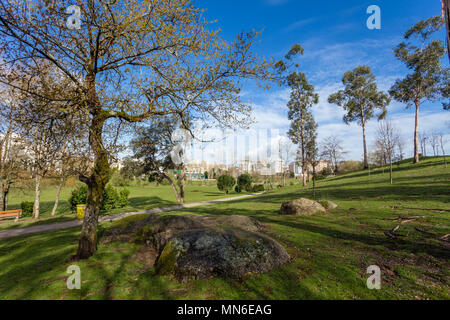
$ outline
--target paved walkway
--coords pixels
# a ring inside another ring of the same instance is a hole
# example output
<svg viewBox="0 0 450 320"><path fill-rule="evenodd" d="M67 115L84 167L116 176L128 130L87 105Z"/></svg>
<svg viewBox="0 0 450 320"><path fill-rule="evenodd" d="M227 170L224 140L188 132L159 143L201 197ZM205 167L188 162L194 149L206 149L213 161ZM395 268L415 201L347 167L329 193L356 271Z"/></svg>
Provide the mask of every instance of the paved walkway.
<svg viewBox="0 0 450 320"><path fill-rule="evenodd" d="M254 194L230 198L219 199L215 200L173 206L169 207L159 208L141 211L108 216L100 217L99 222L114 221L122 219L130 216L139 215L147 215L167 212L213 204L217 203L243 199L260 195L264 193L257 193L259 194ZM82 225L82 220L75 220L66 222L41 225L0 231L0 239L14 237L29 234L65 229L80 226Z"/></svg>

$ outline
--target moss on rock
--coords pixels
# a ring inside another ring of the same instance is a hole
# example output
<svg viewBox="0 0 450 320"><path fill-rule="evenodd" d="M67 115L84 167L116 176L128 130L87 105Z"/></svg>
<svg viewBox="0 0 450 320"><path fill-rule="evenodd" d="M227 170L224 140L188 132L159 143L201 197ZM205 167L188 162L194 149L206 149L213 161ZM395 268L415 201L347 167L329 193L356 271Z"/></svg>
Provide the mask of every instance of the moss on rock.
<svg viewBox="0 0 450 320"><path fill-rule="evenodd" d="M157 272L165 275L170 274L183 279L207 279L212 277L239 278L247 274L265 272L289 262L289 256L283 247L273 240L262 235L241 230L233 229L209 228L184 232L173 237L166 245L157 263Z"/></svg>

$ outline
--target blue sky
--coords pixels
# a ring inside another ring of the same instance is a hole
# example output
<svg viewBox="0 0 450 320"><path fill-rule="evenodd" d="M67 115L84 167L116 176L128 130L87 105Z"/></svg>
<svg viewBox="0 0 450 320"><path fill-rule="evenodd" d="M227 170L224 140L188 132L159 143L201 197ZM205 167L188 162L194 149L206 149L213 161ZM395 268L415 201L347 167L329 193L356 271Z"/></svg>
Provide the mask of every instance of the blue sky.
<svg viewBox="0 0 450 320"><path fill-rule="evenodd" d="M335 134L343 140L350 159L362 159L362 130L356 124L349 126L342 123L343 111L338 107L327 103L328 96L341 88L341 80L344 72L363 64L371 66L375 75L380 89L387 91L396 79L404 77L407 71L401 62L397 61L393 54L393 48L402 41L403 34L411 26L419 21L441 13L440 0L411 0L359 1L355 0L335 1L328 0L316 1L288 0L230 0L226 1L204 0L197 0L195 5L207 9L206 16L209 20L217 20L213 27L221 27L223 38L232 40L238 32L254 29L264 30L256 51L260 54L278 59L284 55L293 43L299 43L305 48L305 54L300 60L301 70L305 73L320 95L320 103L313 108L313 113L319 123L319 139ZM286 88L274 87L268 91L259 90L249 86L244 88L243 99L251 101L254 107L255 129L279 129L282 135L288 130L287 107L289 92ZM422 106L420 127L421 131L443 131L450 138L449 130L450 112L443 110L440 103L426 103ZM414 110L405 110L405 106L393 101L389 108L389 117L397 126L407 142L407 156L412 156L412 141L414 125ZM366 26L366 21L370 15L365 12L370 5L378 5L381 9L381 30L369 30ZM373 120L369 123L368 134L368 145L372 146L378 122Z"/></svg>

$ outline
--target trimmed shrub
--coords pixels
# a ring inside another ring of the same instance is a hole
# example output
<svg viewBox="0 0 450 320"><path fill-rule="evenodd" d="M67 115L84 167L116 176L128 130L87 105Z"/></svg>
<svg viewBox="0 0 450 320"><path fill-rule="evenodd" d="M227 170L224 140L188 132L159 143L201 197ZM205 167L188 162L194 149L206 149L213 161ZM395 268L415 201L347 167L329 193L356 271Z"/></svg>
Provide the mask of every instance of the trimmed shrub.
<svg viewBox="0 0 450 320"><path fill-rule="evenodd" d="M248 192L251 192L252 190L252 177L248 174L243 174L238 177L237 183L241 190L241 191L244 190Z"/></svg>
<svg viewBox="0 0 450 320"><path fill-rule="evenodd" d="M220 191L224 191L227 195L231 189L234 187L236 183L236 179L233 177L229 175L223 175L219 177L217 181L217 186Z"/></svg>
<svg viewBox="0 0 450 320"><path fill-rule="evenodd" d="M31 217L33 213L33 211L34 203L32 202L25 201L21 203L22 215L24 217Z"/></svg>

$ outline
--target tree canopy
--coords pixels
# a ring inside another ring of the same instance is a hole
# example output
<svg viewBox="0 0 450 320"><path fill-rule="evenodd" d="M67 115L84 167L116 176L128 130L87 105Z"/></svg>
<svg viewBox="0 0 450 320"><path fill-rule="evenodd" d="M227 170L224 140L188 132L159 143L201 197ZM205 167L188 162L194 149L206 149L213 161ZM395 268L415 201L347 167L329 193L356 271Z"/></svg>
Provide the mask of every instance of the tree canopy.
<svg viewBox="0 0 450 320"><path fill-rule="evenodd" d="M432 39L433 34L442 29L442 19L439 15L426 20L420 21L406 32L404 36L404 41L394 49L397 59L404 63L411 72L403 79L396 81L389 92L393 99L406 104L407 109L414 105L416 110L416 116L414 138L414 162L419 163L419 140L418 136L419 126L419 111L421 103L428 100L435 101L440 99L449 97L449 73L448 69L442 67L441 60L445 54L445 49L443 41L436 39ZM448 103L444 102L444 108L448 108Z"/></svg>
<svg viewBox="0 0 450 320"><path fill-rule="evenodd" d="M211 30L200 9L196 8L191 0L132 0L120 1L76 0L71 7L76 13L67 19L67 8L64 2L39 0L30 2L30 7L18 6L16 0L4 0L0 7L0 45L3 61L0 73L0 82L13 87L15 80L22 78L32 79L41 72L42 65L51 64L61 77L70 81L71 94L58 97L43 94L42 98L68 101L67 113L82 111L88 116L89 145L94 161L90 174L79 176L88 186L87 207L76 259L90 258L97 248L97 226L103 191L111 176L109 155L103 135L108 123L120 123L122 128L128 123L134 123L164 115L175 115L183 121L188 114L192 121L202 120L207 123L228 126L242 125L248 122L250 107L240 100L241 79L267 79L270 75L268 69L270 63L254 54L252 50L259 32L240 33L233 42L222 40L217 30ZM31 87L19 88L32 96L39 94Z"/></svg>
<svg viewBox="0 0 450 320"><path fill-rule="evenodd" d="M377 119L380 120L386 116L388 106L391 100L389 96L383 92L378 90L376 82L376 78L369 66L357 66L354 70L346 72L343 77L342 82L345 88L333 94L328 98L329 103L335 104L343 108L346 112L343 121L347 124L352 122L356 122L363 128L364 160L365 168L368 168L366 133L366 123L375 116L375 114L378 110Z"/></svg>

